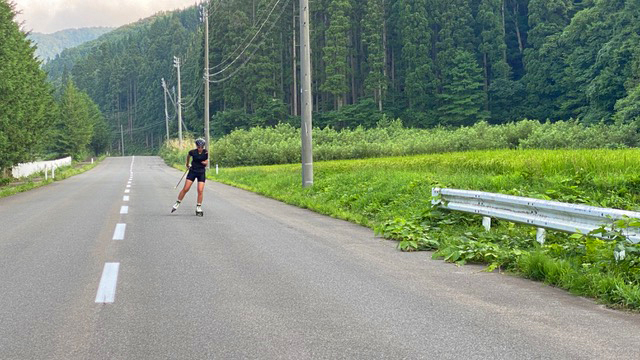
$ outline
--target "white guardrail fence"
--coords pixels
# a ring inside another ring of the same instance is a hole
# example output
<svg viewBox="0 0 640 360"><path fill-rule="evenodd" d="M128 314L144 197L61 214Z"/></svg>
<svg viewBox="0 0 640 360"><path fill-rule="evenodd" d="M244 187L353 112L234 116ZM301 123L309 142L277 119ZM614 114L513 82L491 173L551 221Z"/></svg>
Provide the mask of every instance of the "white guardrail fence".
<svg viewBox="0 0 640 360"><path fill-rule="evenodd" d="M53 175L56 168L72 164L72 157L67 157L61 159L49 161L43 161L19 164L15 166L11 169L12 177L17 178L25 177L38 172L45 171L46 176L47 171L51 170Z"/></svg>
<svg viewBox="0 0 640 360"><path fill-rule="evenodd" d="M585 234L604 225L610 225L615 221L626 217L640 219L640 212L627 211L607 208L603 208L507 195L484 192L453 189L432 188L433 205L439 205L447 209L485 216L482 223L487 231L491 226L491 217L538 227L536 240L543 245L545 238L545 229L554 230L571 233L581 233ZM628 240L634 243L640 242L640 234L636 228L622 229Z"/></svg>

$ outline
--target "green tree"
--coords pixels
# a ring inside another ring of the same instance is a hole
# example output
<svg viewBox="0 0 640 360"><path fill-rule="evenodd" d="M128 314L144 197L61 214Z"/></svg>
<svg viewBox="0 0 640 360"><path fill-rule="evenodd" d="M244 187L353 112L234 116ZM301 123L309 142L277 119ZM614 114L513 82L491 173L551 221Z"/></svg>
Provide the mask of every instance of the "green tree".
<svg viewBox="0 0 640 360"><path fill-rule="evenodd" d="M432 51L434 39L433 26L433 18L429 11L430 0L398 0L395 4L395 11L397 18L398 34L402 45L401 50L401 66L402 86L407 102L407 108L404 114L406 123L413 126L424 126L436 125L435 118L435 111L437 104L437 83L435 74L434 55Z"/></svg>
<svg viewBox="0 0 640 360"><path fill-rule="evenodd" d="M559 105L557 101L564 89L561 85L564 71L564 53L559 43L561 33L570 20L569 16L572 4L572 0L531 0L529 4L529 24L530 28L527 40L531 47L525 50L524 54L526 74L523 79L527 88L529 113L531 117L541 119L556 118Z"/></svg>
<svg viewBox="0 0 640 360"><path fill-rule="evenodd" d="M31 161L43 153L47 140L47 136L51 128L47 111L52 107L53 100L51 87L46 83L46 75L40 68L40 64L34 55L35 48L14 21L15 11L10 3L5 0L0 0L0 169L6 169L20 162Z"/></svg>
<svg viewBox="0 0 640 360"><path fill-rule="evenodd" d="M56 149L59 154L73 157L79 159L86 155L88 148L93 136L93 129L98 115L92 105L91 99L85 94L79 91L71 80L68 81L63 91L60 107L60 119L57 125L56 142Z"/></svg>
<svg viewBox="0 0 640 360"><path fill-rule="evenodd" d="M475 59L472 53L465 50L457 50L452 60L452 66L448 68L445 74L446 81L442 92L439 96L440 101L442 105L438 109L441 124L458 126L461 125L471 125L478 121L485 120L488 116L487 112L483 109L484 101L484 94L482 88L482 72Z"/></svg>
<svg viewBox="0 0 640 360"><path fill-rule="evenodd" d="M495 89L498 85L507 86L510 78L511 70L507 62L507 46L505 40L505 35L506 31L503 19L501 15L504 4L504 0L482 0L477 13L476 20L480 29L480 44L478 48L481 54L482 60L484 83L484 90L486 94L486 110L494 109L492 94L497 95L496 91L490 92L491 88ZM502 80L502 82L494 85L495 80ZM503 99L495 99L499 101Z"/></svg>
<svg viewBox="0 0 640 360"><path fill-rule="evenodd" d="M366 66L367 72L365 82L365 91L373 96L378 105L379 110L383 112L383 104L384 98L387 88L388 81L386 73L386 52L384 40L386 26L381 26L385 21L385 0L366 0L366 13L362 20L363 24L363 41L366 47Z"/></svg>
<svg viewBox="0 0 640 360"><path fill-rule="evenodd" d="M349 22L348 13L351 9L351 3L347 0L332 0L329 7L329 18L330 24L326 33L327 43L323 50L324 52L324 60L326 67L326 79L320 90L330 93L334 98L336 109L340 109L344 104L345 95L349 89L347 82L347 58L348 52L347 48L348 40Z"/></svg>

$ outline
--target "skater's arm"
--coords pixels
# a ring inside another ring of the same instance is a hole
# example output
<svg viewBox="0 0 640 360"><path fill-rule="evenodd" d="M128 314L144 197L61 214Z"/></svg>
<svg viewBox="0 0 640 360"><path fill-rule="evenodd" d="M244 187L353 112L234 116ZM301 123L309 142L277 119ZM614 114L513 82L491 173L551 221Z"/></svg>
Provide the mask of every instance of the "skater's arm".
<svg viewBox="0 0 640 360"><path fill-rule="evenodd" d="M186 158L186 167L189 168L190 166L189 164L191 155L189 153Z"/></svg>
<svg viewBox="0 0 640 360"><path fill-rule="evenodd" d="M200 161L201 164L206 167L207 166L208 166L209 161L209 157L208 152L205 152L206 158L205 160Z"/></svg>

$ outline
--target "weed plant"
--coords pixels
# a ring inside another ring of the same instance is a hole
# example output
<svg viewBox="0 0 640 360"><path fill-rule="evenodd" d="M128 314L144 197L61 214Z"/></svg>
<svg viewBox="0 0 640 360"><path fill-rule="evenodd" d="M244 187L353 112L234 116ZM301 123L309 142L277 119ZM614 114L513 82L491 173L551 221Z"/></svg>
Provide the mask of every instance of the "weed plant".
<svg viewBox="0 0 640 360"><path fill-rule="evenodd" d="M550 231L543 247L535 241L535 228L518 225L504 221L495 221L491 232L484 232L480 217L442 210L431 205L431 189L435 186L486 191L545 199L638 211L640 200L640 177L637 172L640 156L639 149L601 150L496 150L344 161L315 162L314 187L302 189L299 164L291 165L222 168L220 174L212 179L259 193L292 204L370 227L383 236L398 241L398 246L402 251L435 250L432 256L461 265L468 263L487 263L487 270L510 271L569 290L573 293L593 297L604 303L629 309L640 309L640 247L626 242L619 236L607 241L584 235L571 235ZM625 253L624 259L615 259L615 250L619 255L621 246ZM636 222L629 221L620 228L640 225Z"/></svg>

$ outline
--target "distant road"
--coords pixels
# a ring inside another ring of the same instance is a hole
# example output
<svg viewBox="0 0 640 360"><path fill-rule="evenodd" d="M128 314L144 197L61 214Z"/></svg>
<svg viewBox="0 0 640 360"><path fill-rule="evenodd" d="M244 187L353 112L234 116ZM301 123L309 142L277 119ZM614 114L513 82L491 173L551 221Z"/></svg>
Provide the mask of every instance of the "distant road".
<svg viewBox="0 0 640 360"><path fill-rule="evenodd" d="M155 157L109 158L87 173L0 200L0 359L489 359L640 359L640 315L606 309L588 300L542 284L510 276L481 272L478 266L459 267L430 259L430 253L401 253L394 248L396 243L376 238L370 230L210 181L205 188L204 218L195 217L195 186L176 213L169 214L177 193L173 188L182 174Z"/></svg>

